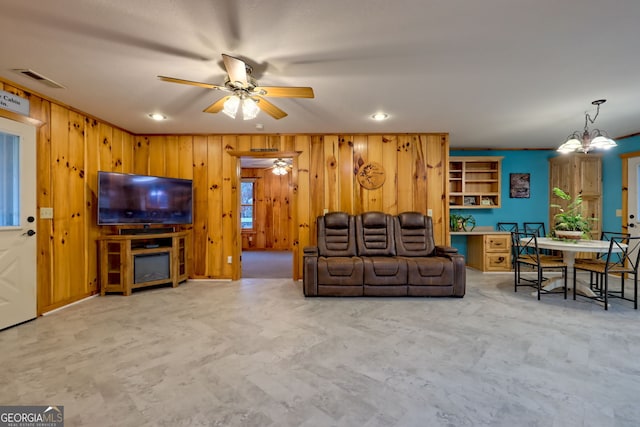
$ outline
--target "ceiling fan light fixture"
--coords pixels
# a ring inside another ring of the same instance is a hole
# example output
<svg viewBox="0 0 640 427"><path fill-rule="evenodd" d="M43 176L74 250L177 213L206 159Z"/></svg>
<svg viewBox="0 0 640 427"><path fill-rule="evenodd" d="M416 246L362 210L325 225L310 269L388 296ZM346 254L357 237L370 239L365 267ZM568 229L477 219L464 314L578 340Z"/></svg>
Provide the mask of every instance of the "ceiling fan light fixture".
<svg viewBox="0 0 640 427"><path fill-rule="evenodd" d="M233 119L235 119L240 103L240 99L236 96L232 96L224 102L224 107L222 112Z"/></svg>
<svg viewBox="0 0 640 427"><path fill-rule="evenodd" d="M272 170L272 173L280 176L285 175L289 172L288 171L287 169L288 165L286 161L282 159L276 159L274 162L274 166Z"/></svg>
<svg viewBox="0 0 640 427"><path fill-rule="evenodd" d="M251 98L246 98L242 100L243 118L245 120L250 120L256 118L259 112L259 108L256 101Z"/></svg>

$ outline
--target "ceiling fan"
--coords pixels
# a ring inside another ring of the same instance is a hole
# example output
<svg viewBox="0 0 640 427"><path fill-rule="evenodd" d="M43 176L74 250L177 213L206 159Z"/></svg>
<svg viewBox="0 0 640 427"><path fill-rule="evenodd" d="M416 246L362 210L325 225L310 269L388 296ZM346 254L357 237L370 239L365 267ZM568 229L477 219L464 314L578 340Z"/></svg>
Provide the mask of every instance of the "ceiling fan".
<svg viewBox="0 0 640 427"><path fill-rule="evenodd" d="M211 89L224 91L230 94L213 103L202 111L210 113L217 113L221 111L234 119L241 103L242 104L243 118L247 120L255 118L260 109L277 120L286 116L288 114L264 98L269 97L314 98L313 88L306 87L259 86L257 81L252 76L252 67L240 59L228 55L222 54L224 64L228 74L223 85L199 82L164 76L158 76L162 81L191 85Z"/></svg>

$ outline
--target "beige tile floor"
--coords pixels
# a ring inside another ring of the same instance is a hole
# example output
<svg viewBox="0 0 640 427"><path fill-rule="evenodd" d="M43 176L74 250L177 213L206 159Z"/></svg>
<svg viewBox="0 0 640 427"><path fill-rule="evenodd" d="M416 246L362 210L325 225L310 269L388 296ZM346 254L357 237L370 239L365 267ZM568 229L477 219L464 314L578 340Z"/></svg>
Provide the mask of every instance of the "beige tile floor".
<svg viewBox="0 0 640 427"><path fill-rule="evenodd" d="M0 332L0 405L65 405L65 426L565 426L635 426L640 425L640 314L627 302L614 300L608 313L590 300L563 300L561 295L544 295L540 302L527 291L513 292L511 274L484 274L469 270L466 298L303 298L300 283L281 279L246 279L236 282L188 282L177 288L166 287L139 291L128 297L117 295L93 298L23 325Z"/></svg>

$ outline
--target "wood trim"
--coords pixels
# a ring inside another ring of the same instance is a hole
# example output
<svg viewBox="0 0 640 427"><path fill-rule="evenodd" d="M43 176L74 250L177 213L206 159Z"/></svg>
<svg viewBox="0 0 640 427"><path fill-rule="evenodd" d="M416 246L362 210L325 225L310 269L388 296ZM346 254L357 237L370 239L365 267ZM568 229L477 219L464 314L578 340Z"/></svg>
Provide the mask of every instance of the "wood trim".
<svg viewBox="0 0 640 427"><path fill-rule="evenodd" d="M10 111L0 109L0 117L15 121L29 125L32 125L38 128L45 124L42 121Z"/></svg>
<svg viewBox="0 0 640 427"><path fill-rule="evenodd" d="M244 157L267 158L294 158L299 156L303 152L299 151L244 151L230 150L226 152L231 156L240 157Z"/></svg>

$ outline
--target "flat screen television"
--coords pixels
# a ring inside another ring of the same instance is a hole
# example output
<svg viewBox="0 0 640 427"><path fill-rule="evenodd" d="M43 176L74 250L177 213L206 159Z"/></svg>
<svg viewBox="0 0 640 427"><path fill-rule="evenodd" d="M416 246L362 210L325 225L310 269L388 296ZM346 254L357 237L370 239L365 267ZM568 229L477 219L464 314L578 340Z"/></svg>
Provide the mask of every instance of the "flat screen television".
<svg viewBox="0 0 640 427"><path fill-rule="evenodd" d="M151 224L192 224L192 207L193 193L192 180L163 177L98 171L98 225Z"/></svg>

